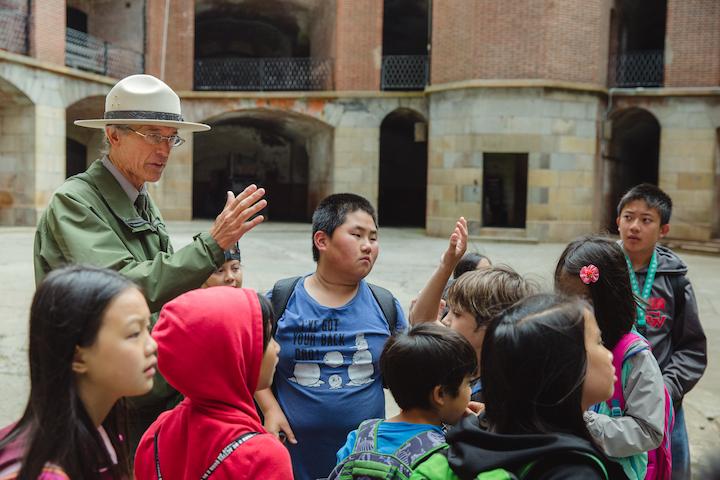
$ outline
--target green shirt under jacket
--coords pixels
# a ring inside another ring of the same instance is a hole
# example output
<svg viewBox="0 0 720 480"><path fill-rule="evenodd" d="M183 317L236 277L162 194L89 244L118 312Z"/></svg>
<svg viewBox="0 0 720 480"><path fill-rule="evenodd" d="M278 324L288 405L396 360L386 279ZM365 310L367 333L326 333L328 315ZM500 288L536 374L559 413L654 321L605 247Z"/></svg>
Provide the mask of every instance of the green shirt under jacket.
<svg viewBox="0 0 720 480"><path fill-rule="evenodd" d="M35 280L38 285L50 271L67 264L88 264L115 270L135 282L142 290L153 313L158 312L166 302L187 291L200 287L213 271L224 262L224 253L208 233L197 234L191 243L174 253L162 218L153 201L149 200L149 223L140 217L125 191L107 168L98 159L86 171L67 180L53 195L39 222L35 236L34 253Z"/></svg>

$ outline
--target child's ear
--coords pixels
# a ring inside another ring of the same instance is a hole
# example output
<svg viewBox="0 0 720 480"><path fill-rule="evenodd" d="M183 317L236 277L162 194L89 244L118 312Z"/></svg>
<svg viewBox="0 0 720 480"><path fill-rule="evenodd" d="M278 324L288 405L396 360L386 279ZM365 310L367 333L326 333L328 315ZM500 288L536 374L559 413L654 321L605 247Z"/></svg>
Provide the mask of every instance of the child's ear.
<svg viewBox="0 0 720 480"><path fill-rule="evenodd" d="M436 385L432 390L430 394L430 402L432 406L437 407L441 407L445 405L446 399L446 394L443 389L441 385Z"/></svg>
<svg viewBox="0 0 720 480"><path fill-rule="evenodd" d="M660 238L662 238L666 236L669 233L670 229L670 224L665 224L661 226L660 233Z"/></svg>
<svg viewBox="0 0 720 480"><path fill-rule="evenodd" d="M73 358L72 367L73 372L77 374L85 374L88 370L87 363L85 359L85 354L86 350L82 347L76 346L75 351Z"/></svg>
<svg viewBox="0 0 720 480"><path fill-rule="evenodd" d="M318 230L313 236L313 241L316 248L321 252L327 250L327 245L329 241L329 236L324 231Z"/></svg>

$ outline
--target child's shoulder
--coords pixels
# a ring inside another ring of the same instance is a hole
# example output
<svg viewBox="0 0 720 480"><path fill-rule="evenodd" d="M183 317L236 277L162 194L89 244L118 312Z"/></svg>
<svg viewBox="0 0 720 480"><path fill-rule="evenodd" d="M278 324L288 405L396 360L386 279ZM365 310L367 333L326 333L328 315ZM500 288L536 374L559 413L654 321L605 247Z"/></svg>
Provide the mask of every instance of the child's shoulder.
<svg viewBox="0 0 720 480"><path fill-rule="evenodd" d="M687 264L670 248L662 245L657 244L655 247L655 251L657 258L657 269L658 273L665 274L685 275L688 270Z"/></svg>

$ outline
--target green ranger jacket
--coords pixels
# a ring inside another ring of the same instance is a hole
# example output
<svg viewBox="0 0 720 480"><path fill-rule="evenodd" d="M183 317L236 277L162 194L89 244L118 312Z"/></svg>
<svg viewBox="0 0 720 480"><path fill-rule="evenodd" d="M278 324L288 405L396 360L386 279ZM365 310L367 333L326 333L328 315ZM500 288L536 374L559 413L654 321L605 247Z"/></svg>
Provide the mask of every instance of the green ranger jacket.
<svg viewBox="0 0 720 480"><path fill-rule="evenodd" d="M160 212L150 198L148 207L150 222L141 218L124 190L109 170L98 159L84 172L68 179L53 195L47 208L41 217L36 231L34 247L34 264L36 285L51 271L68 264L87 264L115 270L136 283L143 292L153 315L151 321L153 325L163 304L183 293L200 287L213 271L224 262L224 253L208 232L195 235L192 243L174 252ZM158 372L151 392L141 397L135 397L132 403L138 408L164 408L172 406L177 400L177 394Z"/></svg>
<svg viewBox="0 0 720 480"><path fill-rule="evenodd" d="M68 264L89 264L117 271L136 283L142 290L153 313L158 312L164 303L187 291L200 287L213 271L224 263L224 253L208 232L196 235L192 243L174 253L161 215L153 201L149 199L150 224L141 218L126 193L109 170L99 161L95 161L85 172L70 178L55 192L39 222L35 236L34 253L35 280L38 285L50 271Z"/></svg>

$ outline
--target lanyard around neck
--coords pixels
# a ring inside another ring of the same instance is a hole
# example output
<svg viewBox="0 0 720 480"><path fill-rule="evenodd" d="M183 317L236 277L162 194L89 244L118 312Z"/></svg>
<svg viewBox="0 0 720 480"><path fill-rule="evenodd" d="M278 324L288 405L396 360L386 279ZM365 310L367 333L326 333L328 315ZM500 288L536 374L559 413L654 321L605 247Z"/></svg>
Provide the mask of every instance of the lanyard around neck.
<svg viewBox="0 0 720 480"><path fill-rule="evenodd" d="M632 290L635 294L639 296L646 302L649 300L657 270L657 258L656 253L654 250L652 255L641 293L639 283L631 261L626 254L625 257L629 273ZM636 306L637 317L636 321L639 328L643 331L646 327L645 310L645 304L640 304Z"/></svg>

